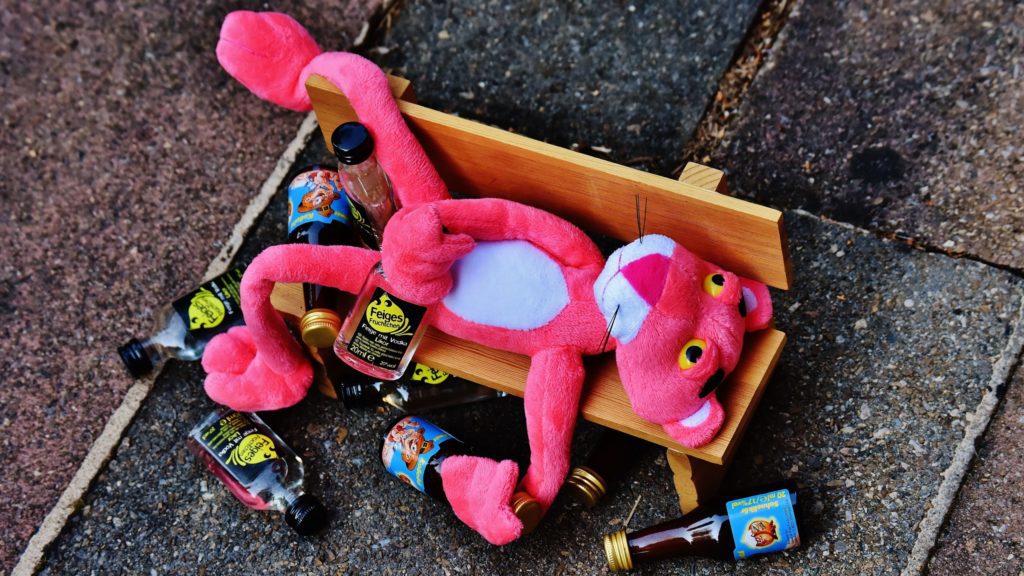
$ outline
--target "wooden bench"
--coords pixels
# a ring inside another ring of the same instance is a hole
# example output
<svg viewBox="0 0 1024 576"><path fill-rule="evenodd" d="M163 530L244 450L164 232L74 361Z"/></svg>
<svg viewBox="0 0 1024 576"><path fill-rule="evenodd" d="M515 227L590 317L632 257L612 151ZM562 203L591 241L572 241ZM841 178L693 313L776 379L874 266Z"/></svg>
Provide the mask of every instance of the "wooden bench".
<svg viewBox="0 0 1024 576"><path fill-rule="evenodd" d="M786 290L792 278L781 212L728 196L723 172L690 162L678 181L629 168L417 105L409 81L391 76L391 85L404 117L451 190L463 195L501 197L545 209L589 230L627 242L637 238L635 206L637 195L649 205L645 232L669 235L698 255L740 275ZM584 419L636 436L666 448L682 510L689 511L703 499L713 496L775 367L786 339L783 333L772 328L747 335L741 362L717 392L727 414L722 430L712 442L698 450L681 447L659 427L634 415L618 376L612 353L587 359L587 380L580 410ZM529 365L528 357L492 349L431 330L416 351L416 361L521 397ZM329 148L331 132L341 123L358 119L345 98L333 85L314 75L306 83L321 130ZM297 286L281 286L275 291L274 302L283 311L299 316L303 313L301 293Z"/></svg>

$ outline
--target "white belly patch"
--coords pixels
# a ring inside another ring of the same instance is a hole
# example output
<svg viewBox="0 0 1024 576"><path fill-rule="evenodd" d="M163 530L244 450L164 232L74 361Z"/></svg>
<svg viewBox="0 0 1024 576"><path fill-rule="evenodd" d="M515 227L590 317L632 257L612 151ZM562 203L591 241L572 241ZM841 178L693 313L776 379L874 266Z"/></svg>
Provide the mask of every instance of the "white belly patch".
<svg viewBox="0 0 1024 576"><path fill-rule="evenodd" d="M453 265L454 287L442 302L448 309L463 319L482 324L510 329L527 330L543 326L556 317L569 303L568 288L559 265L540 249L523 240L478 242L472 251Z"/></svg>

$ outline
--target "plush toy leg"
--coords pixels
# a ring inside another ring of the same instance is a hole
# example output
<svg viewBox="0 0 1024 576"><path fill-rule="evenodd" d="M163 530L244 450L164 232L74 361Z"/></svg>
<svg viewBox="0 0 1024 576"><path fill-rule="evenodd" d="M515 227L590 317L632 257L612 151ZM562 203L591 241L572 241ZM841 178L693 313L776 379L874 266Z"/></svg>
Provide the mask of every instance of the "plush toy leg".
<svg viewBox="0 0 1024 576"><path fill-rule="evenodd" d="M489 542L496 545L503 545L518 539L523 529L522 523L512 510L509 504L518 479L518 467L515 462L509 460L498 462L486 458L467 456L455 456L445 460L442 465L441 476L446 497L456 515L466 524L478 532Z"/></svg>
<svg viewBox="0 0 1024 576"><path fill-rule="evenodd" d="M541 351L533 356L524 396L527 428L531 453L531 463L521 484L523 489L539 501L546 512L555 498L568 472L571 442L576 420L584 376L582 358L576 350L566 348Z"/></svg>
<svg viewBox="0 0 1024 576"><path fill-rule="evenodd" d="M276 282L309 282L333 287L352 293L358 292L370 270L380 259L375 251L345 246L280 245L268 248L251 263L243 276L241 287L241 303L246 325L215 337L205 349L202 364L208 375L205 384L208 395L217 402L239 410L273 410L293 405L304 396L312 380L312 370L301 347L288 331L281 316L271 305L270 296Z"/></svg>

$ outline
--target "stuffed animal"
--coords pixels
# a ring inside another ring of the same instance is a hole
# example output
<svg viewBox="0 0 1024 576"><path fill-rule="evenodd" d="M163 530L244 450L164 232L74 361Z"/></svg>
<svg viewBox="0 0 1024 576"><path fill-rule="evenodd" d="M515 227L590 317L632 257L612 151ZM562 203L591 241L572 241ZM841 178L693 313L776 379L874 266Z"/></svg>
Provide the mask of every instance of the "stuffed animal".
<svg viewBox="0 0 1024 576"><path fill-rule="evenodd" d="M445 495L457 516L493 544L505 544L521 536L522 525L508 504L517 487L535 497L546 512L568 472L570 448L584 377L582 357L615 349L618 371L635 413L659 425L683 446L698 447L710 441L721 427L725 415L714 391L737 363L746 331L768 327L773 312L766 285L741 278L699 258L668 237L648 234L617 250L606 261L591 240L577 227L545 211L502 199L450 199L446 187L405 124L380 69L363 58L348 53L322 53L303 27L284 14L233 12L224 22L216 55L227 71L261 98L298 111L311 108L303 84L311 73L325 77L343 92L376 141L378 160L392 181L401 207L385 228L381 252L343 246L280 245L268 248L248 266L241 285L245 324L211 341L203 357L207 393L216 401L241 410L268 410L293 405L304 396L312 380L310 364L268 298L276 282L311 282L355 293L379 260L393 294L416 304L434 307L433 325L451 335L531 357L524 398L531 459L522 481L515 463L460 455L446 460L441 472Z"/></svg>

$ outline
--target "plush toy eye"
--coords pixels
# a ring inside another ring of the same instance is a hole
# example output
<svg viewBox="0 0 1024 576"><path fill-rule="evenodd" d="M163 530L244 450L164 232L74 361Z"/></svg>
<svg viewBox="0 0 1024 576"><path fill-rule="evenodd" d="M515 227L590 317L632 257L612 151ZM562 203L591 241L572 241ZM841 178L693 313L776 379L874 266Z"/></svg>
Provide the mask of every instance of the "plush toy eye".
<svg viewBox="0 0 1024 576"><path fill-rule="evenodd" d="M680 353L678 362L681 369L686 370L694 366L699 361L703 354L706 345L705 341L698 339L690 339L684 346Z"/></svg>
<svg viewBox="0 0 1024 576"><path fill-rule="evenodd" d="M723 274L719 273L714 273L708 275L705 279L703 285L704 291L716 298L722 292L725 282L725 278Z"/></svg>

